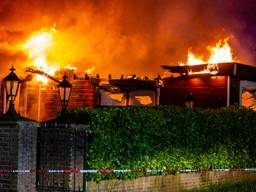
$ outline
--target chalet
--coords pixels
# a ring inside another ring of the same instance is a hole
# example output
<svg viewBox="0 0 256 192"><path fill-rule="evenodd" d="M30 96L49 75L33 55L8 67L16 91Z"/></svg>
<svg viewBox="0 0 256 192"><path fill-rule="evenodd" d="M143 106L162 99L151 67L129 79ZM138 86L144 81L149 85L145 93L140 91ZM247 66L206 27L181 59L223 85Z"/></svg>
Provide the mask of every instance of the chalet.
<svg viewBox="0 0 256 192"><path fill-rule="evenodd" d="M161 88L160 103L162 105L173 105L184 106L184 101L189 94L193 99L194 107L207 108L216 108L229 106L233 104L239 104L244 106L253 108L256 104L255 102L256 80L256 67L238 63L220 63L218 64L206 64L187 66L162 66L163 69L168 70L172 74L168 77L163 79L163 87Z"/></svg>

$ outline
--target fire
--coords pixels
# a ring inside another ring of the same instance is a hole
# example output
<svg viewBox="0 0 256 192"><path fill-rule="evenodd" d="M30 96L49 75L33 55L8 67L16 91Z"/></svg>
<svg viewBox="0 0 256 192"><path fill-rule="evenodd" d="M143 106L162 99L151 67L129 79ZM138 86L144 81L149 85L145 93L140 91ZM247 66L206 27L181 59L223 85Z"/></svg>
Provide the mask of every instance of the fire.
<svg viewBox="0 0 256 192"><path fill-rule="evenodd" d="M196 65L206 63L202 60L202 56L200 57L196 57L193 53L189 52L188 53L188 62L186 62L190 64L188 65Z"/></svg>
<svg viewBox="0 0 256 192"><path fill-rule="evenodd" d="M95 66L92 66L92 67L86 70L85 72L86 74L91 75L95 69Z"/></svg>
<svg viewBox="0 0 256 192"><path fill-rule="evenodd" d="M232 55L231 48L228 43L229 37L228 37L223 40L221 40L217 43L215 47L207 47L207 48L211 53L211 55L208 61L208 63L215 63L228 62L232 62L233 60Z"/></svg>
<svg viewBox="0 0 256 192"><path fill-rule="evenodd" d="M188 54L187 63L185 64L181 63L180 65L197 65L207 63L207 68L202 71L198 72L192 72L192 71L188 74L199 74L206 73L215 74L218 72L218 68L217 64L219 63L228 62L233 62L237 60L234 58L233 57L230 45L229 46L228 42L230 38L231 37L227 37L227 38L218 41L214 47L208 46L207 48L210 52L211 53L209 59L207 60L203 60L203 56L197 57L199 56L195 56L192 52L189 51Z"/></svg>
<svg viewBox="0 0 256 192"><path fill-rule="evenodd" d="M34 33L25 43L23 47L28 54L30 61L31 65L35 67L40 70L44 71L50 75L54 75L57 69L58 71L60 66L56 65L52 65L50 66L47 60L47 51L52 45L53 41L53 37L56 32L55 28L53 28L47 31L42 31ZM45 84L49 83L47 78L37 74L36 79Z"/></svg>
<svg viewBox="0 0 256 192"><path fill-rule="evenodd" d="M204 70L196 72L191 71L188 73L189 75L200 74L207 74L216 75L218 72L218 65L216 64L208 64L206 68Z"/></svg>
<svg viewBox="0 0 256 192"><path fill-rule="evenodd" d="M77 67L74 67L69 64L70 65L65 66L64 69L75 71L77 70Z"/></svg>

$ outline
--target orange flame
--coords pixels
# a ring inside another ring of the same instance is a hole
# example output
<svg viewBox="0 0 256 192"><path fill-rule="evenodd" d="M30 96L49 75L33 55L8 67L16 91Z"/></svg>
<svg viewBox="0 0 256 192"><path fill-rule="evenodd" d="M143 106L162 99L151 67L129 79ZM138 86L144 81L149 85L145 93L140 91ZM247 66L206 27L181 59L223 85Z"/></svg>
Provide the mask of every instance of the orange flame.
<svg viewBox="0 0 256 192"><path fill-rule="evenodd" d="M207 47L207 48L211 53L211 55L209 59L208 58L208 63L214 63L229 62L236 61L233 58L230 45L228 43L229 37L228 37L223 40L218 41L218 42L215 47Z"/></svg>
<svg viewBox="0 0 256 192"><path fill-rule="evenodd" d="M77 70L77 67L74 67L69 64L70 65L65 66L64 69L75 71Z"/></svg>
<svg viewBox="0 0 256 192"><path fill-rule="evenodd" d="M202 55L201 57L197 57L192 53L189 51L188 54L188 58L187 63L189 63L189 65L196 65L205 63L202 59Z"/></svg>
<svg viewBox="0 0 256 192"><path fill-rule="evenodd" d="M56 70L60 69L58 65L52 65L50 66L47 60L47 50L52 46L54 33L56 33L56 32L55 28L51 28L50 30L46 31L40 31L35 33L27 40L23 46L23 47L28 54L30 61L31 65L36 67L36 68L45 72L49 74L50 75L54 75L56 71ZM43 82L41 83L47 84L49 80L45 77L40 75L37 75L36 77L38 81Z"/></svg>
<svg viewBox="0 0 256 192"><path fill-rule="evenodd" d="M202 71L198 72L194 72L192 71L189 73L190 75L195 74L201 74L206 73L213 74L213 75L218 73L218 68L217 64L219 63L228 62L233 62L237 60L234 57L233 59L231 48L228 42L230 38L231 37L227 37L227 38L218 41L214 47L208 46L207 48L210 52L211 54L208 60L203 60L203 56L195 56L192 52L188 51L187 63L185 64L181 63L180 65L197 65L206 63L208 64L206 68Z"/></svg>
<svg viewBox="0 0 256 192"><path fill-rule="evenodd" d="M187 62L186 64L181 63L180 65L198 65L206 63L210 63L215 64L217 63L232 62L236 60L233 58L231 48L228 42L230 38L228 37L223 40L219 40L214 47L208 46L207 48L210 52L211 54L208 60L203 60L203 56L197 56L192 53L193 52L188 51L188 55Z"/></svg>
<svg viewBox="0 0 256 192"><path fill-rule="evenodd" d="M92 67L86 70L85 73L88 73L86 74L90 75L94 72L95 68L95 66L92 66Z"/></svg>

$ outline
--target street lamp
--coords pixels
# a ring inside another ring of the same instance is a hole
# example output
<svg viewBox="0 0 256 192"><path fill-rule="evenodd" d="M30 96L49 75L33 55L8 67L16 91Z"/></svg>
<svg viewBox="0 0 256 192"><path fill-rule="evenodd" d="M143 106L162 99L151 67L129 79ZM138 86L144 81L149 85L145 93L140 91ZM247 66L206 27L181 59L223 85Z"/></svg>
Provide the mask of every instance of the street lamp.
<svg viewBox="0 0 256 192"><path fill-rule="evenodd" d="M9 100L9 108L6 114L9 115L17 115L16 110L15 112L14 102L17 95L20 83L20 80L14 72L15 70L16 69L12 66L10 69L11 72L4 78L4 83L7 96L7 100Z"/></svg>
<svg viewBox="0 0 256 192"><path fill-rule="evenodd" d="M69 100L72 88L72 85L68 82L66 72L63 77L63 80L62 81L58 86L59 95L62 107L61 116L62 117L66 117L67 113L67 107Z"/></svg>

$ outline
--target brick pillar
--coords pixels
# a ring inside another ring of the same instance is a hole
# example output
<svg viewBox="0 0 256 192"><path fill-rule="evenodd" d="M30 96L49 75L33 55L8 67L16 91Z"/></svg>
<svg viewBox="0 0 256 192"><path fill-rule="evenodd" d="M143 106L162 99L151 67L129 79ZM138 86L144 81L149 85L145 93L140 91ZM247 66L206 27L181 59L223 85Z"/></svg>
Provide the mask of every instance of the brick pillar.
<svg viewBox="0 0 256 192"><path fill-rule="evenodd" d="M0 169L2 173L0 173L0 191L18 191L22 192L29 191L35 191L35 182L36 176L35 172L25 173L16 173L12 170L20 170L18 171L27 170L36 170L36 161L37 127L37 123L32 121L20 118L16 119L9 119L1 116L0 125Z"/></svg>

